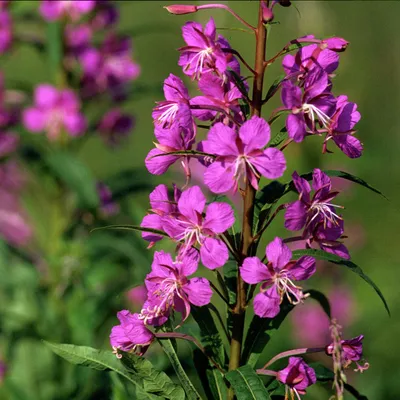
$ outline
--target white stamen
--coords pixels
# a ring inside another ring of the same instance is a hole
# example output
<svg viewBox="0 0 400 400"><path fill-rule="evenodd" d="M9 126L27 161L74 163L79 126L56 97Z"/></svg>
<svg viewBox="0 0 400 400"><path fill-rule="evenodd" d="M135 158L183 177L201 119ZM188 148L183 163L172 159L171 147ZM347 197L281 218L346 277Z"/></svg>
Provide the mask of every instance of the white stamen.
<svg viewBox="0 0 400 400"><path fill-rule="evenodd" d="M326 221L328 221L335 225L339 225L339 221L343 219L331 209L335 207L341 208L345 208L342 206L326 202L320 202L316 201L310 206L310 211L315 211L315 213L312 217L307 224L308 227L318 216L322 215L324 220L324 226L326 226Z"/></svg>
<svg viewBox="0 0 400 400"><path fill-rule="evenodd" d="M304 105L303 103L302 109L305 113L310 114L310 117L313 122L317 119L320 121L325 128L329 128L328 127L331 121L330 117L329 117L322 111L319 108L312 104L305 103Z"/></svg>

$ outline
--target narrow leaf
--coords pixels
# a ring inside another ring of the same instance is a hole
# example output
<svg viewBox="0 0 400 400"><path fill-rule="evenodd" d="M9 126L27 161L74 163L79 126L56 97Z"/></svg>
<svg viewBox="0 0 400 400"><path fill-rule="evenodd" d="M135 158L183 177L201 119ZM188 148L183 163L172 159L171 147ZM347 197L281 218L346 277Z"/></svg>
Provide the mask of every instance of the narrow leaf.
<svg viewBox="0 0 400 400"><path fill-rule="evenodd" d="M233 371L231 371L225 375L226 379L230 382L238 400L270 400L269 394L265 388L262 381L251 366L245 365Z"/></svg>
<svg viewBox="0 0 400 400"><path fill-rule="evenodd" d="M287 136L287 130L285 127L281 129L268 144L269 147L276 147L280 145L285 139Z"/></svg>
<svg viewBox="0 0 400 400"><path fill-rule="evenodd" d="M272 335L277 331L289 312L295 307L289 303L285 301L281 304L280 313L273 319L265 318L261 318L255 315L252 320L246 336L242 359L254 368L262 352L270 340Z"/></svg>
<svg viewBox="0 0 400 400"><path fill-rule="evenodd" d="M208 157L214 159L216 158L216 155L202 152L193 150L184 150L186 151L181 150L183 151L178 151L166 152L154 155L150 158L153 158L165 156L169 155L182 156L202 157Z"/></svg>
<svg viewBox="0 0 400 400"><path fill-rule="evenodd" d="M173 344L171 340L167 338L158 338L159 343L168 357L175 372L184 389L189 400L197 400L202 399L196 389L187 375L180 362L178 356L176 352Z"/></svg>
<svg viewBox="0 0 400 400"><path fill-rule="evenodd" d="M323 293L317 290L310 289L306 293L310 295L309 296L318 302L321 306L324 312L325 312L329 319L331 319L331 308L329 300Z"/></svg>
<svg viewBox="0 0 400 400"><path fill-rule="evenodd" d="M125 230L136 231L153 233L161 236L168 237L169 237L166 233L160 230L133 225L110 225L108 226L100 227L92 229L91 232L97 231L100 230Z"/></svg>
<svg viewBox="0 0 400 400"><path fill-rule="evenodd" d="M275 94L278 90L282 82L286 79L286 75L282 74L280 76L279 75L268 90L267 94L263 102L264 103L268 102Z"/></svg>
<svg viewBox="0 0 400 400"><path fill-rule="evenodd" d="M381 291L375 283L364 273L360 267L351 261L342 258L338 256L321 250L315 249L305 249L303 250L297 250L293 251L293 256L296 258L306 255L314 257L318 259L325 260L331 262L335 264L342 265L346 267L358 275L373 288L378 295L381 299L390 317L390 311L387 303Z"/></svg>

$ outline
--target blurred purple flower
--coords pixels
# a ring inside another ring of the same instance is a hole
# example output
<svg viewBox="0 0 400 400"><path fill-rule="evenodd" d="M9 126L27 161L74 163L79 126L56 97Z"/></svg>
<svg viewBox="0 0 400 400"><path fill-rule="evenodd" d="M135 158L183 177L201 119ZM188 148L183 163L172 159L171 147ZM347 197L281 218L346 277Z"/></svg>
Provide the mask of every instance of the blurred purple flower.
<svg viewBox="0 0 400 400"><path fill-rule="evenodd" d="M91 26L92 26L94 30L99 31L103 30L108 29L119 21L119 13L117 8L113 2L108 0L96 0L95 14L91 22Z"/></svg>
<svg viewBox="0 0 400 400"><path fill-rule="evenodd" d="M125 352L129 352L133 351L139 355L143 355L151 344L154 338L153 333L145 326L144 322L137 313L133 314L126 310L122 310L116 314L120 322L120 325L114 326L111 331L110 340L111 345L118 358L123 357L117 353L119 349Z"/></svg>
<svg viewBox="0 0 400 400"><path fill-rule="evenodd" d="M89 13L94 9L96 2L95 0L78 0L80 1L72 0L42 0L40 6L39 11L43 18L48 21L54 21L59 20L65 17L75 22L81 18L85 14Z"/></svg>
<svg viewBox="0 0 400 400"><path fill-rule="evenodd" d="M229 255L228 249L225 243L217 237L231 227L234 223L235 219L233 209L229 204L221 202L213 202L208 205L204 214L206 199L201 190L198 186L193 186L183 192L179 199L177 206L178 212L174 214L169 215L164 218L162 223L163 229L169 236L180 242L180 247L179 254L184 255L193 246L197 244L200 246L200 255L203 265L210 269L214 269L222 266L228 261Z"/></svg>
<svg viewBox="0 0 400 400"><path fill-rule="evenodd" d="M278 371L277 378L280 382L284 383L289 389L292 395L292 399L300 399L300 394L306 394L306 388L316 383L317 379L314 369L310 367L306 364L302 358L298 357L290 357L289 359L288 366L282 370Z"/></svg>
<svg viewBox="0 0 400 400"><path fill-rule="evenodd" d="M201 277L187 278L197 271L199 259L199 254L195 249L191 249L174 262L170 254L162 251L155 253L151 273L146 276L145 282L148 293L148 306L151 305L151 309L144 310L146 316L145 323L153 323L152 319L164 316L169 316L171 310L179 311L182 315L182 323L186 320L190 314L190 305L203 306L209 303L213 294L208 280Z"/></svg>
<svg viewBox="0 0 400 400"><path fill-rule="evenodd" d="M126 114L122 113L120 109L116 108L110 110L105 114L101 120L98 125L98 131L104 140L106 144L112 147L118 146L122 141L125 138L130 134L134 126L135 121L133 116Z"/></svg>
<svg viewBox="0 0 400 400"><path fill-rule="evenodd" d="M17 134L9 132L4 132L0 131L0 158L4 157L12 153L17 149L19 142L19 137Z"/></svg>
<svg viewBox="0 0 400 400"><path fill-rule="evenodd" d="M217 155L216 159L207 169L204 175L204 181L211 191L215 193L224 193L232 190L237 191L240 178L245 181L247 177L256 190L258 187L258 179L262 176L272 179L282 176L286 168L286 162L283 153L277 149L273 148L263 149L270 140L270 128L268 124L264 119L254 116L240 127L239 134L233 129L221 123L215 124L208 133L207 140L201 142L200 145L201 150L207 153Z"/></svg>
<svg viewBox="0 0 400 400"><path fill-rule="evenodd" d="M90 44L93 34L91 27L87 24L83 24L77 25L67 24L64 31L66 48L68 52L73 54L74 56L78 56L84 52Z"/></svg>
<svg viewBox="0 0 400 400"><path fill-rule="evenodd" d="M130 304L130 308L131 308L136 311L140 311L144 302L146 301L147 297L147 290L145 286L143 285L139 285L131 289L126 292L126 298Z"/></svg>
<svg viewBox="0 0 400 400"><path fill-rule="evenodd" d="M57 140L64 130L71 136L78 136L84 134L86 127L85 117L80 113L80 101L74 92L68 89L64 90L60 90L48 84L41 84L36 87L34 95L34 106L24 110L23 117L23 122L26 129L34 133L45 132L50 140Z"/></svg>
<svg viewBox="0 0 400 400"><path fill-rule="evenodd" d="M352 360L355 362L361 360L363 351L363 346L362 342L364 338L364 335L360 335L356 337L349 340L341 340L340 342L342 350L342 356L345 363L345 367L351 364ZM334 348L334 344L332 343L326 347L326 355L332 355Z"/></svg>
<svg viewBox="0 0 400 400"><path fill-rule="evenodd" d="M8 369L8 367L6 363L4 361L0 360L0 384L2 383L4 379Z"/></svg>
<svg viewBox="0 0 400 400"><path fill-rule="evenodd" d="M10 15L8 11L4 9L0 9L0 54L5 53L10 47L12 43L13 34L12 33L12 20Z"/></svg>
<svg viewBox="0 0 400 400"><path fill-rule="evenodd" d="M110 90L114 97L123 97L124 84L133 80L139 76L140 70L139 66L132 60L132 48L130 38L125 36L119 36L109 33L99 49L92 47L87 48L79 57L84 73L82 84L82 96L89 97L107 90Z"/></svg>
<svg viewBox="0 0 400 400"><path fill-rule="evenodd" d="M269 264L265 265L258 257L246 257L240 269L240 274L242 278L246 283L254 285L262 282L260 289L260 293L255 296L254 301L254 310L255 314L263 318L273 318L278 315L283 298L286 296L289 302L295 305L301 303L306 296L302 293L302 288L294 284L293 281L299 281L309 279L315 272L316 266L314 257L303 256L296 261L292 261L292 253L286 244L284 244L281 238L277 237L266 246L266 256Z"/></svg>
<svg viewBox="0 0 400 400"><path fill-rule="evenodd" d="M105 184L99 181L96 186L100 201L100 211L104 216L109 217L118 214L120 210L119 204L116 203L113 199L113 195L109 187Z"/></svg>

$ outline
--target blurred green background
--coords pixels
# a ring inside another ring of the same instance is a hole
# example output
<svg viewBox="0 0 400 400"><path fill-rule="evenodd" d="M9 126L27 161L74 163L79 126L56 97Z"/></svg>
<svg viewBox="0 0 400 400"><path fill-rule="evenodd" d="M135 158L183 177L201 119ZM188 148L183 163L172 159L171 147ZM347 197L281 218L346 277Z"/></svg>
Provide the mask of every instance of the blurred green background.
<svg viewBox="0 0 400 400"><path fill-rule="evenodd" d="M356 227L348 231L349 241L358 244L352 252L352 258L381 288L391 308L392 316L388 317L380 301L371 288L351 272L344 271L345 280L353 292L356 301L355 322L346 332L347 336L363 333L365 354L371 366L366 373L353 378L357 388L372 400L400 399L400 370L398 366L400 326L399 318L400 304L398 247L400 219L400 170L397 165L400 146L400 26L397 19L400 14L400 1L294 1L291 8L275 7L275 21L268 39L267 53L271 57L290 40L310 33L320 38L337 35L350 41L347 51L341 54L341 63L334 81L334 94L347 94L350 100L358 104L362 117L358 127L358 136L364 144L364 156L352 161L334 148L335 154L321 155L322 139L310 138L305 144L289 146L286 155L290 165L283 179L287 181L294 169L301 173L307 172L316 167L345 170L358 176L383 191L390 201L385 200L361 187L352 185L339 201L347 207L344 213L347 226ZM183 45L179 27L190 18L204 23L211 14L215 19L218 28L238 27L237 21L224 11L203 12L189 16L171 16L162 7L172 2L160 1L123 1L118 3L121 10L120 31L131 36L134 42L134 58L141 66L141 74L133 87L133 96L123 107L136 116L136 127L126 144L119 149L110 152L96 136L87 140L79 152L79 157L90 169L97 179L104 180L121 171L142 167L145 155L152 147L153 137L151 111L155 101L162 99L162 81L171 73L183 76L177 64L178 55L177 48ZM48 71L45 59L32 49L22 47L0 59L0 69L4 71L6 86L11 89L9 82L22 81L34 84L48 81ZM145 256L137 250L130 265L123 265L124 280L131 277L132 282L125 281L126 289L139 283L150 267L151 251ZM251 63L254 56L254 41L252 35L234 30L220 30L233 46ZM148 189L127 198L125 206L129 212L118 222L139 223L147 207ZM74 343L94 346L107 343L108 329L115 320L111 318L90 336L77 336ZM266 356L272 356L277 349L288 349L293 327L287 320L282 331L275 336ZM248 21L256 21L257 1L228 1L227 4ZM106 284L105 289L113 300L111 310L116 311L126 306L123 296ZM282 72L279 62L267 70L265 88ZM34 369L35 352L27 343L26 359ZM309 399L329 398L327 393L310 390ZM275 221L266 240L283 231ZM176 178L171 173L152 181L167 183ZM144 171L139 175L132 175L132 180L151 179ZM265 106L264 116L268 117L276 102ZM123 235L128 247L136 234ZM134 245L143 251L147 244L136 241ZM274 125L275 133L282 127L282 120ZM89 316L82 319L80 323L91 324ZM196 87L186 79L193 94ZM39 387L44 377L35 378ZM109 270L110 276L123 273Z"/></svg>

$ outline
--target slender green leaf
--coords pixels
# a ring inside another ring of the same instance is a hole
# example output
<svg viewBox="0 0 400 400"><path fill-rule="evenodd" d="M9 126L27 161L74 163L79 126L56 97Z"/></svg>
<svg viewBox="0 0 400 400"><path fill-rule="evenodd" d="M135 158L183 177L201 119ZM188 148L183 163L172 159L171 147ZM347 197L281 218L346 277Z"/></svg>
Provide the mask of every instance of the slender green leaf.
<svg viewBox="0 0 400 400"><path fill-rule="evenodd" d="M311 298L317 301L321 306L324 312L325 312L329 319L331 319L331 308L329 300L323 293L317 290L311 289L306 292L310 297Z"/></svg>
<svg viewBox="0 0 400 400"><path fill-rule="evenodd" d="M90 170L79 160L71 154L60 151L58 152L52 152L45 157L45 161L47 165L56 177L62 181L69 189L75 192L82 206L92 208L98 207L99 203L99 197L96 188L96 181Z"/></svg>
<svg viewBox="0 0 400 400"><path fill-rule="evenodd" d="M286 79L286 75L284 74L280 74L282 75L278 76L269 89L263 102L264 103L268 102L275 94L278 90L282 82Z"/></svg>
<svg viewBox="0 0 400 400"><path fill-rule="evenodd" d="M378 287L363 271L360 267L351 261L342 258L338 256L321 250L315 249L305 249L303 250L297 250L293 251L293 257L298 258L304 255L312 256L318 259L325 260L335 264L342 265L346 267L358 275L373 288L378 295L381 299L389 315L390 315L390 311L387 303L381 291Z"/></svg>
<svg viewBox="0 0 400 400"><path fill-rule="evenodd" d="M165 353L168 357L175 372L184 389L189 400L197 400L202 399L196 389L187 375L180 362L177 354L171 339L165 338L159 338L158 341L163 349Z"/></svg>
<svg viewBox="0 0 400 400"><path fill-rule="evenodd" d="M276 147L280 145L285 139L287 136L287 131L286 127L285 127L280 130L268 144L269 147Z"/></svg>
<svg viewBox="0 0 400 400"><path fill-rule="evenodd" d="M91 232L97 231L100 230L125 230L136 231L152 233L162 236L167 237L169 236L164 232L163 231L151 228L147 228L139 226L133 225L110 225L108 226L100 227L92 229Z"/></svg>
<svg viewBox="0 0 400 400"><path fill-rule="evenodd" d="M182 156L203 157L208 157L214 159L216 158L216 155L202 152L193 150L183 150L181 151L177 151L165 152L158 154L152 156L151 158L153 158L165 156L169 155Z"/></svg>
<svg viewBox="0 0 400 400"><path fill-rule="evenodd" d="M246 336L243 354L243 359L251 366L254 368L262 352L270 340L272 335L277 331L289 312L295 307L289 303L285 301L281 304L280 312L277 317L272 319L266 318L261 318L255 315L252 320Z"/></svg>
<svg viewBox="0 0 400 400"><path fill-rule="evenodd" d="M363 395L355 388L351 385L346 383L344 383L344 387L355 399L360 400L368 400L367 396Z"/></svg>
<svg viewBox="0 0 400 400"><path fill-rule="evenodd" d="M269 394L265 388L262 381L251 366L245 365L233 371L231 371L225 375L226 379L230 382L238 400L270 400Z"/></svg>

